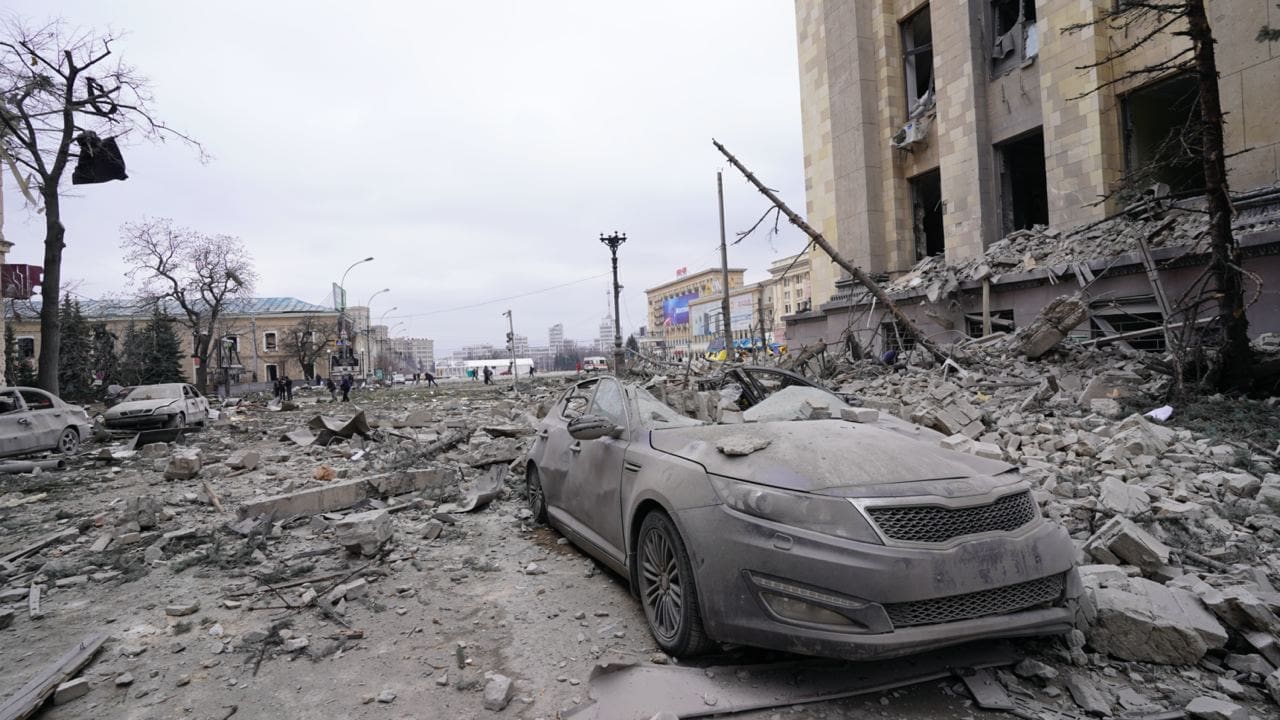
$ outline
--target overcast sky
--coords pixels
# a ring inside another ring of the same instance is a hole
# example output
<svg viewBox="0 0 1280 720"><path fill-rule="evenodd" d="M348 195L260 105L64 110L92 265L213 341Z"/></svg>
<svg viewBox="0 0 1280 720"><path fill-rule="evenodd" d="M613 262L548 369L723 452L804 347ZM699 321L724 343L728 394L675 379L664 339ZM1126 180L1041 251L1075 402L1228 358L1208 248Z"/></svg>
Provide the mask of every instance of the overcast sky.
<svg viewBox="0 0 1280 720"><path fill-rule="evenodd" d="M75 188L62 206L67 235L63 274L85 298L127 293L119 243L119 225L148 216L168 217L199 230L242 236L262 277L256 294L330 303L330 286L354 260L376 257L347 275L348 303L356 306L384 287L372 310L400 335L434 337L439 357L464 344L503 341L505 308L513 309L517 332L545 345L549 325L563 321L567 338L591 340L609 307L609 255L598 236L616 230L629 236L620 251L624 335L646 322L643 290L675 278L676 267L693 271L719 263L715 172L725 170L728 238L750 226L768 205L712 148L711 137L721 140L797 210L805 207L793 3L788 0L426 2L104 2L64 0L6 0L3 12L36 21L60 17L77 26L125 31L115 50L151 80L158 116L202 142L211 160L177 142L126 147L129 181ZM42 264L43 221L23 205L6 176L6 239L16 244L8 262ZM761 279L770 260L802 250L803 237L786 225L776 237L759 232L730 250L730 265L748 268L748 281ZM458 308L569 283L573 285L469 309Z"/></svg>

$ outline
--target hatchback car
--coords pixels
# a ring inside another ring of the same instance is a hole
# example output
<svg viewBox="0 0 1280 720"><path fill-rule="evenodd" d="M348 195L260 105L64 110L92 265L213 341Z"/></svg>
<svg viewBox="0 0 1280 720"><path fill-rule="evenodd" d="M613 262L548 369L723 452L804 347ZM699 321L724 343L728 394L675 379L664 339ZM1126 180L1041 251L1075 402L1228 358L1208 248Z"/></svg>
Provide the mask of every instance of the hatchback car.
<svg viewBox="0 0 1280 720"><path fill-rule="evenodd" d="M137 386L131 389L121 402L109 408L103 415L103 424L112 429L135 430L168 427L179 428L194 424L205 424L209 417L209 405L207 399L193 386L183 383L162 384Z"/></svg>
<svg viewBox="0 0 1280 720"><path fill-rule="evenodd" d="M1063 527L1042 517L1028 483L1008 464L940 448L937 434L887 415L873 424L831 419L710 425L683 417L638 386L605 376L579 382L566 391L539 426L526 468L529 510L632 583L658 646L672 655L694 655L720 642L855 659L895 656L977 639L1063 633L1073 627L1070 603L1080 592L1072 544ZM829 394L836 416L842 402Z"/></svg>
<svg viewBox="0 0 1280 720"><path fill-rule="evenodd" d="M69 404L44 390L26 387L0 388L0 456L11 456L51 450L66 454L73 454L78 451L82 441L91 437L92 426L85 410L80 406Z"/></svg>

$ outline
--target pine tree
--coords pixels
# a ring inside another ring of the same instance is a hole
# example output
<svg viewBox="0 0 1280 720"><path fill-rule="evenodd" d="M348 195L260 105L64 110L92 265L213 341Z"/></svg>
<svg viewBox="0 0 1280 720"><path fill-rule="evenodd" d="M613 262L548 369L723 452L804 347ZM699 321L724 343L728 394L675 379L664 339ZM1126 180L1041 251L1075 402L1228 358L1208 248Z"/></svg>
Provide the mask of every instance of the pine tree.
<svg viewBox="0 0 1280 720"><path fill-rule="evenodd" d="M181 382L186 381L181 368L181 345L174 331L172 318L156 310L143 331L143 359L141 384L151 384Z"/></svg>
<svg viewBox="0 0 1280 720"><path fill-rule="evenodd" d="M87 401L95 398L92 385L94 364L93 355L93 347L89 325L83 315L78 301L74 301L67 294L60 308L60 320L61 349L58 365L58 384L61 396L72 401Z"/></svg>
<svg viewBox="0 0 1280 720"><path fill-rule="evenodd" d="M129 386L141 384L144 363L143 358L144 354L143 339L134 321L130 320L126 328L121 347L121 356L119 361L117 382L122 385Z"/></svg>

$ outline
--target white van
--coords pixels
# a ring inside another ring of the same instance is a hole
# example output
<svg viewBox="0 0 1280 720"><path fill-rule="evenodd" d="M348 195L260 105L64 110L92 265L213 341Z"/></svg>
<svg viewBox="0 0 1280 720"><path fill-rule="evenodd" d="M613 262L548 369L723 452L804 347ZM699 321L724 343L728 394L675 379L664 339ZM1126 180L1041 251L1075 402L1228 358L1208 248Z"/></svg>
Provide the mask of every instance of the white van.
<svg viewBox="0 0 1280 720"><path fill-rule="evenodd" d="M609 366L606 358L601 356L593 356L584 358L582 363L582 367L584 371L589 373L594 372L609 372Z"/></svg>

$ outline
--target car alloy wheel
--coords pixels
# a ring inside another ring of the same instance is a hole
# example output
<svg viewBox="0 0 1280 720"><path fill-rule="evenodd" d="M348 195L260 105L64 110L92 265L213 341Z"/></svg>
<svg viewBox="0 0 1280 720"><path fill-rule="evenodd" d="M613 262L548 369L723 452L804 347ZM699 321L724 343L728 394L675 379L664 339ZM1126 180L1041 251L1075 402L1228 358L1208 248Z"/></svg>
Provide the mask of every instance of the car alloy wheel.
<svg viewBox="0 0 1280 720"><path fill-rule="evenodd" d="M57 450L63 454L74 454L78 450L80 443L78 432L73 428L67 428L62 431L57 444Z"/></svg>
<svg viewBox="0 0 1280 720"><path fill-rule="evenodd" d="M662 512L653 512L644 517L640 531L637 565L638 587L649 627L658 644L665 652L679 656L691 656L705 651L711 644L703 629L691 564L682 540L671 519Z"/></svg>
<svg viewBox="0 0 1280 720"><path fill-rule="evenodd" d="M531 512L535 521L545 523L547 519L545 495L540 480L540 476L536 466L530 464L527 468L526 473L527 507Z"/></svg>
<svg viewBox="0 0 1280 720"><path fill-rule="evenodd" d="M171 418L170 425L171 428L186 428L186 418L185 414L181 412Z"/></svg>

